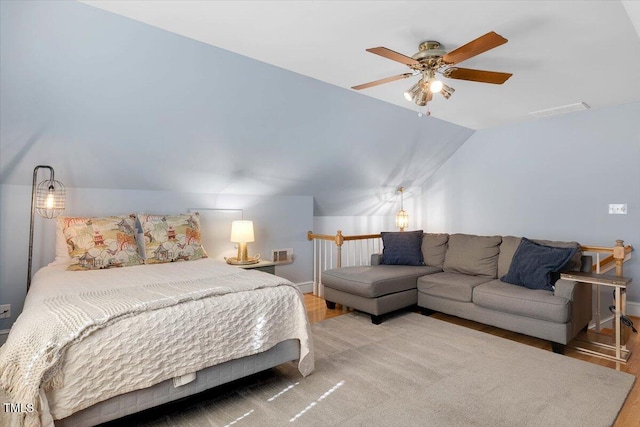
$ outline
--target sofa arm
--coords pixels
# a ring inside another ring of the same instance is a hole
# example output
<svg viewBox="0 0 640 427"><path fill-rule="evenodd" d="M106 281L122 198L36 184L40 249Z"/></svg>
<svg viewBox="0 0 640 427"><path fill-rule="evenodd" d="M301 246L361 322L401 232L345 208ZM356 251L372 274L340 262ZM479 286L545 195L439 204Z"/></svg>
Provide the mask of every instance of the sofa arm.
<svg viewBox="0 0 640 427"><path fill-rule="evenodd" d="M557 296L569 299L569 300L573 300L574 296L574 292L576 285L578 285L577 281L562 279L556 280L554 295Z"/></svg>
<svg viewBox="0 0 640 427"><path fill-rule="evenodd" d="M555 284L555 288L554 295L571 300L571 319L572 329L569 341L579 333L582 329L588 325L592 318L592 285L571 280L559 279Z"/></svg>
<svg viewBox="0 0 640 427"><path fill-rule="evenodd" d="M383 260L382 254L376 253L375 253L371 255L371 265L378 265L382 264L382 260Z"/></svg>
<svg viewBox="0 0 640 427"><path fill-rule="evenodd" d="M576 292L578 292L581 299L583 299L588 297L591 302L591 287L585 284L580 284L576 281L563 279L556 280L554 295L566 298L573 301L576 297ZM592 256L581 255L581 267L580 271L587 272L592 272L592 263L593 261Z"/></svg>

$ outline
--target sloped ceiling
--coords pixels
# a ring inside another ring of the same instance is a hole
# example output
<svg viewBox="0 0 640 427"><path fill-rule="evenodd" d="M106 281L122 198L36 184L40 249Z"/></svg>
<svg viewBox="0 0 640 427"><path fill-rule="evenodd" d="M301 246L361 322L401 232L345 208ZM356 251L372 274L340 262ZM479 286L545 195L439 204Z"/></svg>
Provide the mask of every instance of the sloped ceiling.
<svg viewBox="0 0 640 427"><path fill-rule="evenodd" d="M474 132L470 129L431 117L419 119L414 112L342 88L76 2L31 1L27 2L0 2L0 183L30 185L33 166L48 163L56 168L56 177L71 187L159 190L220 194L313 195L316 215L363 215L392 213L397 207L387 202L397 200L395 189L401 185L409 187L409 197Z"/></svg>
<svg viewBox="0 0 640 427"><path fill-rule="evenodd" d="M473 129L483 129L515 122L534 120L528 113L585 101L593 109L640 101L640 85L636 82L640 71L640 2L636 1L342 1L90 1L86 3L219 47L347 89L355 85L407 72L408 67L366 52L366 48L384 46L410 56L418 50L419 43L425 40L438 40L449 51L493 30L507 38L509 43L461 63L462 67L511 72L515 74L503 86L445 79L456 91L449 101L438 96L429 104L432 116ZM404 100L403 93L417 77L362 90L359 94L388 102L413 111L426 110Z"/></svg>

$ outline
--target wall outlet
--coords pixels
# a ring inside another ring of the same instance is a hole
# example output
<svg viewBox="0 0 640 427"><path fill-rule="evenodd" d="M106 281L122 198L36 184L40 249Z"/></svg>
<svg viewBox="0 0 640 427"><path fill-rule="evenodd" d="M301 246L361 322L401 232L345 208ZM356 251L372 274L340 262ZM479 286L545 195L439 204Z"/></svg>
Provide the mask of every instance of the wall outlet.
<svg viewBox="0 0 640 427"><path fill-rule="evenodd" d="M609 204L609 214L622 214L626 215L627 213L627 204Z"/></svg>
<svg viewBox="0 0 640 427"><path fill-rule="evenodd" d="M293 262L293 248L286 248L284 249L276 249L272 250L272 261L275 262Z"/></svg>
<svg viewBox="0 0 640 427"><path fill-rule="evenodd" d="M6 304L4 305L0 305L0 318L10 318L11 316L11 306L10 304Z"/></svg>

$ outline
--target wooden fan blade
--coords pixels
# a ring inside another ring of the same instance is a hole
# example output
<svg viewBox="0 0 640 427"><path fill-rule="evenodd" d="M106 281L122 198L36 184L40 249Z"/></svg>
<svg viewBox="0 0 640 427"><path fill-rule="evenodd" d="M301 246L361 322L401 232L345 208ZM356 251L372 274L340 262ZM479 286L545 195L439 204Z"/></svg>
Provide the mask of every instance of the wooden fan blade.
<svg viewBox="0 0 640 427"><path fill-rule="evenodd" d="M406 73L394 76L385 78L367 83L351 87L352 89L359 90L386 83L394 81L399 80L413 76L413 73Z"/></svg>
<svg viewBox="0 0 640 427"><path fill-rule="evenodd" d="M502 84L512 76L512 74L508 73L489 71L470 69L466 68L452 67L442 72L443 76L454 79L458 79L472 81L496 84Z"/></svg>
<svg viewBox="0 0 640 427"><path fill-rule="evenodd" d="M377 47L375 48L366 49L366 51L370 52L403 64L409 66L420 66L420 63L412 58L389 49L384 47Z"/></svg>
<svg viewBox="0 0 640 427"><path fill-rule="evenodd" d="M443 62L446 64L455 64L463 61L501 45L507 42L508 40L500 35L492 31L448 53L443 56Z"/></svg>

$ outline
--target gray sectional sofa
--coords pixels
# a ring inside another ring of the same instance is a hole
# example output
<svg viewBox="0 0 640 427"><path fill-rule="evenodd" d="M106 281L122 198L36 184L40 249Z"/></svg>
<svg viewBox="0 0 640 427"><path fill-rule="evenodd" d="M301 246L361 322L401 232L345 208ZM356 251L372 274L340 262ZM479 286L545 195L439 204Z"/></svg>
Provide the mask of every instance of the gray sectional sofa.
<svg viewBox="0 0 640 427"><path fill-rule="evenodd" d="M372 322L379 325L383 315L402 308L418 306L424 312L437 311L551 341L554 351L563 352L563 346L573 339L580 330L586 328L592 317L592 286L562 279L556 281L553 290L532 289L499 280L509 272L514 256L523 238L508 236L479 236L463 234L436 234L426 233L422 236L421 251L424 265L383 265L383 255L373 254L371 266L346 267L324 271L322 277L325 299L330 309L337 303L371 314ZM537 244L558 248L575 248L575 252L562 267L562 270L591 271L591 257L582 256L579 243L573 242L560 242L535 240Z"/></svg>

